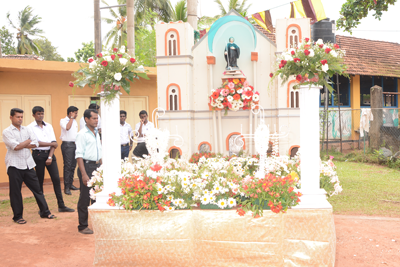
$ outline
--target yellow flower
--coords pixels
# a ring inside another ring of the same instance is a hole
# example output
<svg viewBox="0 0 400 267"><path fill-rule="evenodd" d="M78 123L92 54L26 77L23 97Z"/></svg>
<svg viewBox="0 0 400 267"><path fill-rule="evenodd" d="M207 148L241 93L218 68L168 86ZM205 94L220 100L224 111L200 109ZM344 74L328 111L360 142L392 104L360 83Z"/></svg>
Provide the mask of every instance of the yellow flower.
<svg viewBox="0 0 400 267"><path fill-rule="evenodd" d="M298 179L299 181L299 177L298 174L294 171L293 170L290 174L291 178L292 178L297 181Z"/></svg>
<svg viewBox="0 0 400 267"><path fill-rule="evenodd" d="M240 83L239 82L239 79L233 79L233 83L236 84Z"/></svg>

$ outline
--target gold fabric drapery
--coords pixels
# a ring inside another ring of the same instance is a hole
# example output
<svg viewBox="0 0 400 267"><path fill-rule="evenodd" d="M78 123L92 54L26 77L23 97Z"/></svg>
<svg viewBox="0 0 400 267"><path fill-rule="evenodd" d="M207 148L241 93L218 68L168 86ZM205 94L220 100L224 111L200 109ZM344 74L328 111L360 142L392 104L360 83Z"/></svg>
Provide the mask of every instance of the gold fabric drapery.
<svg viewBox="0 0 400 267"><path fill-rule="evenodd" d="M235 210L184 210L169 212L150 211L100 210L89 210L95 234L96 249L94 262L94 266L156 266L191 267L230 266L334 266L336 241L332 209L306 210L290 210L285 214L276 214L270 211L264 211L264 216L259 218L252 218L250 214L240 217Z"/></svg>

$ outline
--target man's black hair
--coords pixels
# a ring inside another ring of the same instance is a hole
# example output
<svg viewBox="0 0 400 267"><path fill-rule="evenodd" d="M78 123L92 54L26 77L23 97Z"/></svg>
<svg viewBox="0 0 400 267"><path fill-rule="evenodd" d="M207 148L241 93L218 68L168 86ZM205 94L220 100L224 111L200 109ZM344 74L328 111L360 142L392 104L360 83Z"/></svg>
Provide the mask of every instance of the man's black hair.
<svg viewBox="0 0 400 267"><path fill-rule="evenodd" d="M88 108L89 109L96 109L96 110L100 108L100 106L99 105L95 103L91 103Z"/></svg>
<svg viewBox="0 0 400 267"><path fill-rule="evenodd" d="M86 109L84 112L84 118L86 118L90 119L92 116L92 112L98 114L98 111L95 109Z"/></svg>
<svg viewBox="0 0 400 267"><path fill-rule="evenodd" d="M13 116L17 113L21 113L25 112L21 109L17 108L14 108L10 110L10 116Z"/></svg>
<svg viewBox="0 0 400 267"><path fill-rule="evenodd" d="M148 111L143 110L141 112L140 110L139 117L143 114L148 115L147 112Z"/></svg>
<svg viewBox="0 0 400 267"><path fill-rule="evenodd" d="M127 116L127 112L124 110L120 110L120 115L125 114L123 115Z"/></svg>
<svg viewBox="0 0 400 267"><path fill-rule="evenodd" d="M68 116L70 112L73 112L78 111L78 108L74 106L70 106L70 108L69 106L67 110L67 114Z"/></svg>
<svg viewBox="0 0 400 267"><path fill-rule="evenodd" d="M34 115L38 112L44 112L44 108L40 106L35 106L34 108L33 106L32 113Z"/></svg>

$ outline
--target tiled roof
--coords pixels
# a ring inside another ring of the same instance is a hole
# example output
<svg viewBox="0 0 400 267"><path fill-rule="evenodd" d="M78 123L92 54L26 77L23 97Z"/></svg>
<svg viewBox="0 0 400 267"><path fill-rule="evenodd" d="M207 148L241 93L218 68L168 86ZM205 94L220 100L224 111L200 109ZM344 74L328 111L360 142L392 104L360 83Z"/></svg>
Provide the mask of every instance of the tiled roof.
<svg viewBox="0 0 400 267"><path fill-rule="evenodd" d="M1 57L7 59L11 59L28 60L36 60L43 61L43 59L35 55L4 55Z"/></svg>
<svg viewBox="0 0 400 267"><path fill-rule="evenodd" d="M275 43L276 43L275 32L275 28L273 28L273 33L270 33L263 28L257 24L254 24L252 25L265 35L272 41Z"/></svg>
<svg viewBox="0 0 400 267"><path fill-rule="evenodd" d="M346 51L345 62L348 67L348 74L361 75L381 76L396 77L400 78L400 44L382 41L370 40L347 36L336 35L336 42L340 47L342 49Z"/></svg>

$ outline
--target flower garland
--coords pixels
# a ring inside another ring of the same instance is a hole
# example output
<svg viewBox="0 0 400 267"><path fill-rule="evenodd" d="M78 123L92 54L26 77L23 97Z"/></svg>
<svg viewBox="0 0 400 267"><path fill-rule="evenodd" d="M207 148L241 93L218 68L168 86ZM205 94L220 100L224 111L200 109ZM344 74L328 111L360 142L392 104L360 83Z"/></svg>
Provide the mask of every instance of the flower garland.
<svg viewBox="0 0 400 267"><path fill-rule="evenodd" d="M100 86L104 93L103 97L104 97L107 103L114 99L120 92L121 88L125 90L129 95L130 89L130 82L134 82L135 80L140 78L149 79L143 67L136 62L136 60L126 53L124 45L120 49L116 48L112 50L103 52L96 55L96 57L88 59L88 65L83 66L81 65L79 70L72 75L76 78L75 82L69 82L69 87L78 87L82 88L89 84L89 87L95 86L95 93Z"/></svg>
<svg viewBox="0 0 400 267"><path fill-rule="evenodd" d="M252 109L256 108L258 103L260 99L258 91L255 91L253 86L249 85L246 79L242 78L238 79L232 79L230 78L222 84L221 88L211 90L211 94L209 97L209 104L213 110L225 110L225 115L227 115L228 110L237 111L242 108L243 110Z"/></svg>

